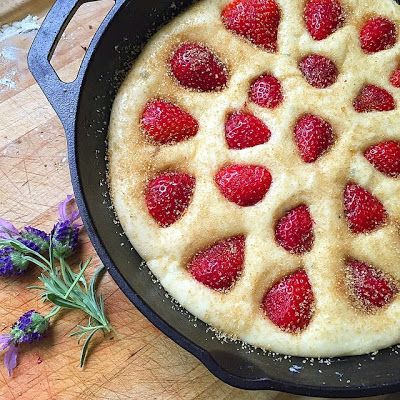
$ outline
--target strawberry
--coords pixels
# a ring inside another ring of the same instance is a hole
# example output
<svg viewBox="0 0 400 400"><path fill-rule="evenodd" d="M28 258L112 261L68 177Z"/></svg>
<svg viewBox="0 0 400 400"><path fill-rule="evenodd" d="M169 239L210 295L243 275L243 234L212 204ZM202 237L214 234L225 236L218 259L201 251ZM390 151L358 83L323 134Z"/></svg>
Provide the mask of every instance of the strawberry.
<svg viewBox="0 0 400 400"><path fill-rule="evenodd" d="M400 141L385 141L369 147L364 153L364 155L369 162L379 171L384 174L391 177L400 177Z"/></svg>
<svg viewBox="0 0 400 400"><path fill-rule="evenodd" d="M230 165L219 170L215 177L216 183L222 195L232 202L240 206L251 206L262 200L269 189L272 181L271 175L267 169L261 166L251 165Z"/></svg>
<svg viewBox="0 0 400 400"><path fill-rule="evenodd" d="M264 295L261 306L266 316L276 325L282 330L291 333L296 333L307 327L312 317L314 305L314 297L310 283L306 272L302 268L292 274L284 277L270 288L268 292Z"/></svg>
<svg viewBox="0 0 400 400"><path fill-rule="evenodd" d="M315 54L310 55L306 56L299 62L299 68L307 82L312 86L320 89L329 87L336 82L338 74L338 70L334 62L328 58L321 55Z"/></svg>
<svg viewBox="0 0 400 400"><path fill-rule="evenodd" d="M253 81L250 87L249 92L249 96L250 100L261 107L272 109L277 107L282 103L283 99L282 89L280 81L276 77L266 74L268 75L262 75Z"/></svg>
<svg viewBox="0 0 400 400"><path fill-rule="evenodd" d="M334 138L333 130L330 124L326 121L312 114L306 114L297 121L294 131L294 138L299 151L300 155L304 162L311 163L315 161L323 154L327 151L329 147L333 144Z"/></svg>
<svg viewBox="0 0 400 400"><path fill-rule="evenodd" d="M350 230L354 233L367 233L382 226L386 222L388 215L382 203L378 199L365 189L354 183L348 183L345 188L344 193L344 211Z"/></svg>
<svg viewBox="0 0 400 400"><path fill-rule="evenodd" d="M277 52L277 43L278 29L281 15L279 7L274 0L234 0L226 5L221 14L222 21L227 29L245 38L254 44L264 49L269 52Z"/></svg>
<svg viewBox="0 0 400 400"><path fill-rule="evenodd" d="M386 275L372 266L356 260L349 260L347 263L347 274L349 286L356 303L366 310L369 311L382 307L390 303L398 292L398 288L390 277Z"/></svg>
<svg viewBox="0 0 400 400"><path fill-rule="evenodd" d="M151 140L158 144L168 144L180 142L188 139L196 135L198 130L198 122L188 113L176 105L161 99L157 99L148 102L144 109L141 120L141 126Z"/></svg>
<svg viewBox="0 0 400 400"><path fill-rule="evenodd" d="M148 210L151 215L161 227L168 227L179 219L186 210L192 198L195 185L195 178L185 173L173 171L167 171L159 174L148 182L145 191L145 199Z"/></svg>
<svg viewBox="0 0 400 400"><path fill-rule="evenodd" d="M306 4L304 12L304 18L308 32L309 32L313 39L318 40L322 40L328 37L343 25L344 21L344 12L339 1L337 0L309 0Z"/></svg>
<svg viewBox="0 0 400 400"><path fill-rule="evenodd" d="M400 68L399 68L394 71L393 72L390 78L390 82L394 87L399 88L400 88Z"/></svg>
<svg viewBox="0 0 400 400"><path fill-rule="evenodd" d="M314 238L313 226L314 224L313 220L310 214L309 208L305 205L299 205L286 213L277 223L275 229L275 237L278 244L288 251L295 254L302 254L311 250L313 244Z"/></svg>
<svg viewBox="0 0 400 400"><path fill-rule="evenodd" d="M225 124L225 135L228 146L231 149L242 149L259 145L268 141L271 135L269 128L259 119L252 114L242 111L237 111L229 114Z"/></svg>
<svg viewBox="0 0 400 400"><path fill-rule="evenodd" d="M228 78L227 68L222 62L210 49L203 45L196 43L181 43L173 54L170 61L171 71L180 84L186 88L198 90L204 92L217 91L221 90L226 86Z"/></svg>
<svg viewBox="0 0 400 400"><path fill-rule="evenodd" d="M392 95L384 89L371 84L368 84L362 88L353 103L355 110L360 113L362 112L383 111L390 111L396 109L396 104L394 99Z"/></svg>
<svg viewBox="0 0 400 400"><path fill-rule="evenodd" d="M245 240L245 236L234 236L220 241L208 248L197 253L189 263L188 268L194 278L208 287L215 290L226 291L232 287L239 277L242 271L244 262Z"/></svg>
<svg viewBox="0 0 400 400"><path fill-rule="evenodd" d="M396 42L397 36L397 32L395 23L384 17L378 16L370 19L364 24L360 32L360 41L361 47L364 52L368 54L377 52L388 49L394 46Z"/></svg>

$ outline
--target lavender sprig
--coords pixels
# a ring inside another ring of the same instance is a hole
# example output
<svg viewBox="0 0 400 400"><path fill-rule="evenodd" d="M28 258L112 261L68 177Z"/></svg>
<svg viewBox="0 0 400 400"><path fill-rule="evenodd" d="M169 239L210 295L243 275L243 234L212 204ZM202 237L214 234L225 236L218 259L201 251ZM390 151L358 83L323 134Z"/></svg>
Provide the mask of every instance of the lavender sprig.
<svg viewBox="0 0 400 400"><path fill-rule="evenodd" d="M73 223L80 217L79 212L76 208L68 212L68 205L74 197L68 196L59 206L59 221L54 226L51 234L52 240L51 240L54 256L57 258L67 258L75 252L77 248L80 225Z"/></svg>
<svg viewBox="0 0 400 400"><path fill-rule="evenodd" d="M86 260L84 263L79 264L78 271L74 272L65 260L60 258L60 266L55 268L52 266L48 272L43 272L39 278L44 286L32 286L31 288L40 290L43 301L49 301L59 308L78 309L82 311L89 316L88 327L77 326L77 330L69 336L79 336L78 341L86 336L82 350L80 360L80 366L83 367L87 357L89 344L95 333L101 331L105 334L111 332L111 326L105 314L103 295L96 295L96 284L99 277L105 270L104 266L97 268L88 283L85 278L84 273L91 263L91 259Z"/></svg>
<svg viewBox="0 0 400 400"><path fill-rule="evenodd" d="M15 323L8 334L0 335L0 350L7 350L4 357L4 363L11 377L13 371L17 364L18 346L23 343L31 343L35 341L38 341L43 338L49 326L49 319L52 313L45 317L32 309L21 316Z"/></svg>
<svg viewBox="0 0 400 400"><path fill-rule="evenodd" d="M0 275L1 273L1 250L5 253L4 258L17 253L27 265L31 263L41 268L42 272L38 279L42 282L43 286L31 286L30 288L40 290L42 301L49 301L55 305L52 311L45 317L47 320L59 312L62 308L82 310L89 318L88 326L77 325L77 330L70 335L78 337L78 341L85 338L81 354L80 363L82 368L87 357L90 341L97 332L109 333L112 328L105 314L104 305L104 298L96 293L96 284L100 274L104 272L104 266L99 267L92 276L88 283L84 274L90 265L91 259L79 264L77 272L73 271L65 259L77 249L79 229L80 225L74 223L79 216L78 210L67 211L68 206L71 202L73 196L69 196L59 206L60 219L55 225L50 236L29 226L19 233L12 224L0 219ZM9 348L4 359L9 364L13 365L14 355L15 339L9 341L9 335L5 335L0 341L0 349ZM42 249L46 247L47 243L48 258L41 254Z"/></svg>
<svg viewBox="0 0 400 400"><path fill-rule="evenodd" d="M22 274L26 271L30 263L23 254L20 253L10 246L0 247L0 276L4 277L15 276Z"/></svg>
<svg viewBox="0 0 400 400"><path fill-rule="evenodd" d="M0 239L16 239L38 253L42 253L48 250L49 246L49 236L44 232L38 229L29 226L25 227L22 231L18 231L13 224L3 219L0 219ZM21 275L27 270L30 263L28 259L26 259L25 255L20 252L13 247L4 245L0 247L0 276L5 277Z"/></svg>
<svg viewBox="0 0 400 400"><path fill-rule="evenodd" d="M73 309L77 309L82 311L89 316L89 322L87 327L77 326L77 330L70 335L73 336L79 336L79 341L86 336L82 350L80 360L80 366L83 367L88 353L89 344L95 333L101 331L105 334L111 332L111 326L105 314L104 305L104 297L96 295L96 286L97 280L101 273L105 270L104 266L99 267L92 276L89 283L86 280L84 273L90 265L91 259L89 259L79 265L78 272L74 272L66 261L62 257L59 261L59 265L55 265L53 256L48 260L24 244L14 239L5 240L3 239L0 244L10 246L22 253L34 264L38 266L42 269L42 273L39 279L43 284L43 286L31 286L28 288L40 290L43 301L49 301L55 305L52 315L56 313L62 308ZM50 254L52 254L51 244L50 246Z"/></svg>
<svg viewBox="0 0 400 400"><path fill-rule="evenodd" d="M41 254L43 254L48 251L49 247L49 235L43 231L36 228L30 226L26 226L19 234L19 240L33 250Z"/></svg>

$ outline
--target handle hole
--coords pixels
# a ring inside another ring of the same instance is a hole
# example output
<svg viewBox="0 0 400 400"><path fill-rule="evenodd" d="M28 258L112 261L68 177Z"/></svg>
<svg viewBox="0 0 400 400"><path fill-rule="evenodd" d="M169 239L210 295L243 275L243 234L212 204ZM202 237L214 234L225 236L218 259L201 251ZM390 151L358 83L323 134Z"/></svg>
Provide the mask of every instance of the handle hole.
<svg viewBox="0 0 400 400"><path fill-rule="evenodd" d="M50 62L60 79L66 83L72 82L76 79L81 63L85 55L87 49L93 37L99 26L116 2L113 0L102 0L82 4L66 27L58 43Z"/></svg>

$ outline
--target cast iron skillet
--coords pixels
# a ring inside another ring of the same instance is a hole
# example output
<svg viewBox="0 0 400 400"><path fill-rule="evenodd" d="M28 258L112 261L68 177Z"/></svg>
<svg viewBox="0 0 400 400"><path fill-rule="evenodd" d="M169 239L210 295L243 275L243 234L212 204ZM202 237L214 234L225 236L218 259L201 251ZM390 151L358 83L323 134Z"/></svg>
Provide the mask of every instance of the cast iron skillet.
<svg viewBox="0 0 400 400"><path fill-rule="evenodd" d="M77 202L84 222L94 247L116 282L133 304L156 326L178 344L198 358L213 374L230 385L247 389L270 389L305 395L332 397L354 397L369 396L400 391L400 356L393 348L378 352L373 361L371 356L345 357L326 363L313 362L293 357L289 360L257 351L250 352L242 349L240 344L232 342L222 343L212 338L212 334L207 331L207 325L197 320L196 328L190 315L176 310L165 296L165 291L153 282L146 267L140 268L142 260L127 240L120 225L116 224L106 183L107 164L105 159L107 150L106 139L111 106L118 87L142 46L157 29L187 7L193 0L118 0L99 28L88 49L76 80L68 84L60 81L49 62L60 36L77 9L88 0L58 0L48 14L34 41L28 57L29 68L63 123L67 137L70 171ZM293 364L302 368L298 373L294 372Z"/></svg>

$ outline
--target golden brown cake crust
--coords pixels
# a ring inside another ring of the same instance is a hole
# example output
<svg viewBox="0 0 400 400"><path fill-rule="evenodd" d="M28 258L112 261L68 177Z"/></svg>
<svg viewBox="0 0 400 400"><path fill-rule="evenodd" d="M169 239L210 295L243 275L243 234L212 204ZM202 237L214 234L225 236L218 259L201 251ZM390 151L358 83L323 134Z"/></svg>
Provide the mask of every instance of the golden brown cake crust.
<svg viewBox="0 0 400 400"><path fill-rule="evenodd" d="M111 190L117 215L129 239L166 290L186 309L215 328L255 346L282 353L305 356L329 356L362 354L400 342L400 295L387 307L374 314L367 314L351 306L343 281L345 257L350 256L376 266L400 281L400 180L387 177L377 171L363 156L363 151L370 145L386 139L400 139L399 110L361 114L354 111L351 103L363 85L369 83L388 89L400 105L400 92L389 85L389 77L400 61L400 43L391 49L371 55L363 54L359 44L359 27L370 15L385 15L400 26L400 7L391 0L341 0L347 14L345 25L325 40L313 41L303 23L304 0L278 0L282 15L278 39L279 53L270 54L226 30L219 16L227 0L203 0L165 26L147 44L122 86L114 103L109 133L109 165ZM241 109L248 99L248 87L254 78L266 72L273 73L282 83L285 99L281 106L274 110L263 109L251 103L247 104L248 109L267 124L272 133L269 143L242 150L229 150L224 139L224 120L229 111ZM306 269L316 299L315 312L309 326L299 334L284 333L263 315L260 305L263 294L278 279L302 266ZM187 261L199 250L223 238L239 234L247 235L244 271L240 279L229 293L216 292L195 281L186 270ZM182 88L168 73L168 60L174 47L182 41L202 42L213 50L228 67L230 76L227 89L214 93L199 93ZM147 179L165 168L181 170L196 176L196 186L192 202L183 217L169 228L160 228L147 212L143 191ZM146 101L158 97L172 101L191 113L199 123L199 132L193 139L170 146L156 147L147 142L140 128L139 120ZM252 207L243 208L227 201L220 193L213 180L218 168L232 162L267 166L273 177L273 183L264 200ZM348 180L360 184L380 199L390 216L386 226L369 234L354 235L349 230L343 215L343 190ZM291 255L275 243L274 226L278 217L301 202L308 205L315 223L315 240L312 251L302 256ZM332 149L313 164L305 164L299 156L293 138L293 126L299 116L309 111L329 121L335 131L336 141ZM313 88L303 78L297 66L300 59L310 53L319 53L334 60L340 72L337 82L325 90Z"/></svg>

